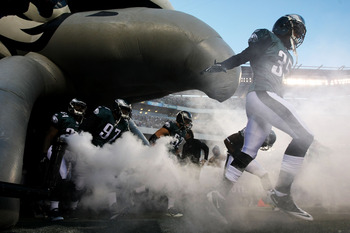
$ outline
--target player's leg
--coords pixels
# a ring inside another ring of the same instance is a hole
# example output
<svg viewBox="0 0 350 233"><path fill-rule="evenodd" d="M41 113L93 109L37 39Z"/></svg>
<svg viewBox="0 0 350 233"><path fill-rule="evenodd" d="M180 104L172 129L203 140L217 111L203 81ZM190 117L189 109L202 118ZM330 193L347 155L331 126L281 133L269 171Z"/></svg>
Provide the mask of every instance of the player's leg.
<svg viewBox="0 0 350 233"><path fill-rule="evenodd" d="M300 119L292 105L274 93L262 92L258 92L256 97L263 103L261 105L266 107L266 110L258 112L275 127L288 134L293 138L291 142L284 153L279 177L275 188L275 192L271 195L272 199L279 208L292 215L307 220L312 220L312 216L296 206L291 196L291 187L295 177L299 172L302 166L305 155L313 140L313 136L302 121Z"/></svg>
<svg viewBox="0 0 350 233"><path fill-rule="evenodd" d="M57 179L57 181L56 185L51 192L52 192L50 200L50 207L49 216L51 221L60 221L64 220L64 219L60 210L59 205L61 197L62 187L62 179L60 175ZM51 159L52 155L52 147L51 145L46 156L50 159ZM62 164L61 162L60 171L65 169L62 168Z"/></svg>
<svg viewBox="0 0 350 233"><path fill-rule="evenodd" d="M261 183L263 188L265 191L269 191L273 189L272 184L267 171L255 160L254 160L246 167L245 171L257 176L261 179Z"/></svg>

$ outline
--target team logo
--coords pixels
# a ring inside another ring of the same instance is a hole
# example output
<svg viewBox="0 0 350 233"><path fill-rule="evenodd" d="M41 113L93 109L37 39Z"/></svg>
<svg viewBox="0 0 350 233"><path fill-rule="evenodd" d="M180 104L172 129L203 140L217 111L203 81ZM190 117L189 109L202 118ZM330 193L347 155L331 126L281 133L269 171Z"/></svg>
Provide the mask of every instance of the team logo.
<svg viewBox="0 0 350 233"><path fill-rule="evenodd" d="M99 108L97 108L92 112L96 115L100 114L99 113Z"/></svg>
<svg viewBox="0 0 350 233"><path fill-rule="evenodd" d="M52 122L56 124L58 123L58 121L57 114L55 114L52 118Z"/></svg>
<svg viewBox="0 0 350 233"><path fill-rule="evenodd" d="M258 37L257 34L258 30L254 31L252 35L250 37L248 41L250 44L250 42L254 42L258 41Z"/></svg>

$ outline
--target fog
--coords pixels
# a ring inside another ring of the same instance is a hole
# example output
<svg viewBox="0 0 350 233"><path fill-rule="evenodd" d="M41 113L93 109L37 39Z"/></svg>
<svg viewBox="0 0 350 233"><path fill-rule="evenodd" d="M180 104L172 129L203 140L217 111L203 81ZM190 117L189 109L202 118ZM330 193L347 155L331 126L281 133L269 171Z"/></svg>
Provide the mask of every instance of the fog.
<svg viewBox="0 0 350 233"><path fill-rule="evenodd" d="M175 198L177 206L181 208L190 220L187 227L193 227L196 231L212 229L214 221L207 221L212 217L207 209L208 203L205 195L210 191L214 190L222 178L224 169L206 165L202 167L199 180L195 178L195 167L188 165L182 167L169 151L168 146L171 138L167 137L159 139L155 145L150 147L143 145L141 141L132 134L127 132L113 144L107 144L102 148L97 148L90 143L91 135L87 133L70 136L69 141L69 148L78 155L77 172L84 177L85 183L93 192L82 200L81 205L98 210L107 206L108 194L117 187L118 195L130 197L137 188L146 187L149 191L149 195L162 195ZM292 192L295 202L302 208L319 208L324 211L333 212L341 211L345 207L349 207L350 183L350 174L349 137L350 127L348 120L350 114L349 97L336 98L327 97L326 93L322 96L310 96L304 100L291 99L298 113L316 137L305 158L303 166L292 187ZM244 229L249 226L247 215L251 220L254 210L249 210L244 207L256 207L259 199L269 203L259 179L255 176L244 172L228 197L232 214L229 218ZM222 139L243 128L247 120L244 109L234 106L229 102L219 103L212 100L212 109L217 109L209 119L204 119L206 128L200 123L201 131L205 130L208 134L212 131L221 132ZM256 160L268 171L273 185L277 179L283 154L292 138L278 130L273 128L277 136L274 146L268 151L259 151ZM208 107L208 100L193 99L198 107L202 106L202 100ZM219 144L222 154L226 153L223 143ZM195 119L193 129L196 137L197 124Z"/></svg>

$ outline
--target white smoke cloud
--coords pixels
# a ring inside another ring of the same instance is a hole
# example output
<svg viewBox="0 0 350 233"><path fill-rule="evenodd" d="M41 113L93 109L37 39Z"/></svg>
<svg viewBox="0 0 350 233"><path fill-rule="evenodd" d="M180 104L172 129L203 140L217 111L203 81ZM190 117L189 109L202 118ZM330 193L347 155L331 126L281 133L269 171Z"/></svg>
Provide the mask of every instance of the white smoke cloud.
<svg viewBox="0 0 350 233"><path fill-rule="evenodd" d="M206 194L215 188L222 178L224 168L217 168L209 166L202 167L199 180L195 179L196 169L191 166L180 166L174 156L168 152L169 137L164 137L158 140L155 146L148 147L130 133L126 133L113 144L107 144L102 148L95 147L90 143L91 135L85 133L72 136L69 140L69 146L79 157L77 169L85 178L86 185L93 189L93 194L84 200L83 204L97 209L106 204L111 188L117 186L122 189L132 190L143 185L153 192L176 198L178 204L191 219L190 227L195 227L196 231L212 229L213 222L207 222L208 215ZM346 103L348 98L334 100L330 99L320 102L319 97L300 101L293 101L298 113L315 135L315 142L311 147L306 157L301 171L294 183L292 191L295 200L298 205L305 208L320 207L328 211L336 211L343 207L349 206L348 199L350 192L349 178L350 174L348 167L350 163L348 136L350 131L350 127L347 122L350 110ZM213 100L213 108L219 110L206 119L199 119L207 124L200 124L200 130L208 133L217 131L222 140L214 143L219 145L222 153L227 153L223 144L224 138L244 127L247 121L244 108L225 103L219 103ZM232 205L232 214L231 219L236 223L253 213L239 207L256 206L259 199L267 200L259 178L248 173L244 173L233 189L229 197ZM283 153L291 140L289 136L274 128L278 139L271 150L266 152L260 150L256 159L269 173L273 185L277 180ZM194 104L199 107L208 108L209 101L201 102L199 98ZM195 119L193 128L196 138L197 125ZM337 112L331 111L342 105L341 111ZM234 111L225 111L221 109L229 109ZM210 144L210 149L214 146Z"/></svg>
<svg viewBox="0 0 350 233"><path fill-rule="evenodd" d="M141 141L130 132L126 132L114 144L107 144L102 148L93 146L90 141L92 136L88 133L84 133L72 136L68 139L69 149L74 152L78 156L76 168L76 172L80 175L84 177L84 182L87 187L91 188L93 192L83 204L91 208L99 209L102 206L106 207L106 200L108 199L109 193L117 187L122 188L130 188L129 192L143 185L153 192L165 195L177 199L188 193L196 194L201 193L204 189L208 190L216 177L208 178L206 184L198 191L199 186L198 181L195 177L195 168L189 165L185 166L180 166L175 156L169 152L170 137L161 137L154 146L144 146ZM210 174L215 169L208 169Z"/></svg>

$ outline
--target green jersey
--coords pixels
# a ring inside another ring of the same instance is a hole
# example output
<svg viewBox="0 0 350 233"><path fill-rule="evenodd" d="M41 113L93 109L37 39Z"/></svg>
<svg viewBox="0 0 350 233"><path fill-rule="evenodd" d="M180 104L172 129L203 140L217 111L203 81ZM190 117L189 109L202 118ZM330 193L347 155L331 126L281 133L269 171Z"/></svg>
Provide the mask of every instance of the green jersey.
<svg viewBox="0 0 350 233"><path fill-rule="evenodd" d="M273 92L281 96L283 88L283 77L292 69L293 59L287 48L286 48L281 40L273 33L266 29L257 29L251 36L248 42L250 46L240 53L229 58L221 63L225 68L230 69L250 61L250 65L253 71L253 79L249 91L268 91Z"/></svg>
<svg viewBox="0 0 350 233"><path fill-rule="evenodd" d="M51 121L53 126L58 130L58 134L59 136L65 134L71 134L78 131L79 127L80 124L76 121L74 117L68 113L64 112L60 112L53 115Z"/></svg>
<svg viewBox="0 0 350 233"><path fill-rule="evenodd" d="M164 124L163 128L166 128L169 132L170 134L174 139L171 143L174 148L174 150L177 150L179 146L183 141L185 137L186 133L186 130L184 129L180 129L177 124L177 123L173 121L169 121Z"/></svg>
<svg viewBox="0 0 350 233"><path fill-rule="evenodd" d="M280 39L273 33L266 29L259 29L254 32L249 40L249 46L259 51L258 55L250 59L250 64L254 74L253 79L252 85L250 86L249 91L270 91L282 95L283 83L283 79L285 75L289 72L292 67L293 59L289 52Z"/></svg>
<svg viewBox="0 0 350 233"><path fill-rule="evenodd" d="M94 145L102 147L106 143L112 143L124 133L122 132L129 131L129 125L128 121L123 118L117 123L112 112L109 108L103 106L99 106L99 107L95 109L92 115L82 125L82 130L86 131L91 133L93 137L92 142Z"/></svg>

